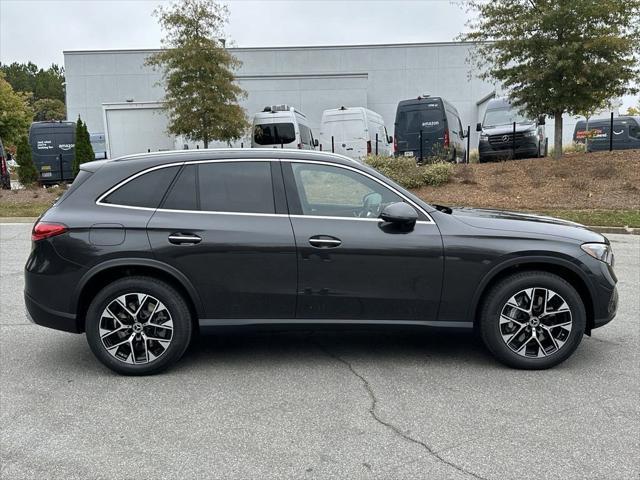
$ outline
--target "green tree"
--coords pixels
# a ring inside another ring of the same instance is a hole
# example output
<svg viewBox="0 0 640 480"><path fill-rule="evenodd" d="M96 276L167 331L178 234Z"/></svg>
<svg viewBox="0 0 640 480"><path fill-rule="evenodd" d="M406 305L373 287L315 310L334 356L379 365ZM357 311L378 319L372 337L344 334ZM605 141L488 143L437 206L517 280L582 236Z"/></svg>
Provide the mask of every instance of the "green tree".
<svg viewBox="0 0 640 480"><path fill-rule="evenodd" d="M57 99L52 99L44 98L34 102L33 106L34 112L34 121L64 120L66 117L66 111L65 104L61 101Z"/></svg>
<svg viewBox="0 0 640 480"><path fill-rule="evenodd" d="M164 49L151 55L147 60L146 64L162 71L165 90L164 106L168 116L168 132L177 135L183 135L192 141L202 141L206 149L210 141L215 140L230 142L241 137L247 127L247 120L244 111L238 104L239 99L246 97L246 93L236 84L233 72L242 64L225 49L222 39L224 26L228 19L228 8L211 0L183 0L166 8L160 7L155 11L165 35L163 42Z"/></svg>
<svg viewBox="0 0 640 480"><path fill-rule="evenodd" d="M39 68L31 62L25 64L15 62L8 65L0 65L0 70L6 75L6 79L11 85L15 91L22 92L30 92L34 102L41 99L54 99L65 102L64 69L56 64L52 64L47 70Z"/></svg>
<svg viewBox="0 0 640 480"><path fill-rule="evenodd" d="M84 123L79 116L76 125L76 134L74 152L74 158L72 167L74 176L79 172L80 165L86 162L92 161L96 158L91 144L88 130L85 123Z"/></svg>
<svg viewBox="0 0 640 480"><path fill-rule="evenodd" d="M19 138L27 133L33 117L33 113L28 102L28 96L23 93L14 91L10 84L6 81L2 72L0 72L0 138L7 143L16 143Z"/></svg>
<svg viewBox="0 0 640 480"><path fill-rule="evenodd" d="M640 0L469 0L467 4L473 13L473 18L467 25L469 32L460 36L463 40L477 42L470 59L482 72L481 77L498 81L509 91L512 102L533 117L543 114L552 116L555 120L555 134L554 157L559 158L562 153L562 115L566 112L572 114L593 110L608 99L636 92L637 88L630 87L639 77L637 58L640 51Z"/></svg>
<svg viewBox="0 0 640 480"><path fill-rule="evenodd" d="M21 135L17 144L17 159L18 167L17 172L19 181L23 186L27 187L39 181L39 176L36 168L32 160L32 152L26 135Z"/></svg>

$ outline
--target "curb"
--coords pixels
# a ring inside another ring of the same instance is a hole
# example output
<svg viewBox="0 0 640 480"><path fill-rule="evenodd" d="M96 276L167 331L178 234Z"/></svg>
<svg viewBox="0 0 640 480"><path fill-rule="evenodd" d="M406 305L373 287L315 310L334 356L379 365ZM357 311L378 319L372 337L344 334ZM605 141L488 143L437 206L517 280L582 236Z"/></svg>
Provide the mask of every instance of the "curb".
<svg viewBox="0 0 640 480"><path fill-rule="evenodd" d="M589 228L600 233L619 234L640 235L640 228L620 227L593 226L589 226Z"/></svg>
<svg viewBox="0 0 640 480"><path fill-rule="evenodd" d="M21 223L25 223L34 224L38 218L39 217L0 217L0 223L5 224L10 224L14 223L16 224Z"/></svg>

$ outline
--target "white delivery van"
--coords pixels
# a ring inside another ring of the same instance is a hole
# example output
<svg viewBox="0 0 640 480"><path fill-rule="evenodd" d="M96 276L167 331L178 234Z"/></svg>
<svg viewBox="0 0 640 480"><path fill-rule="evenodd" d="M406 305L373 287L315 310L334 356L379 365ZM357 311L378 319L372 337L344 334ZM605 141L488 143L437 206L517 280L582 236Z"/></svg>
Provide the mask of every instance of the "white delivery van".
<svg viewBox="0 0 640 480"><path fill-rule="evenodd" d="M255 114L253 120L252 138L251 143L252 148L280 148L314 150L318 143L313 134L305 115L286 105L266 106L263 111Z"/></svg>
<svg viewBox="0 0 640 480"><path fill-rule="evenodd" d="M371 154L392 155L392 140L388 134L381 115L363 107L342 107L335 109L328 109L323 112L320 130L320 143L324 151L332 151L332 142L334 152L359 160L363 159L366 155ZM376 148L376 133L377 135L377 151Z"/></svg>

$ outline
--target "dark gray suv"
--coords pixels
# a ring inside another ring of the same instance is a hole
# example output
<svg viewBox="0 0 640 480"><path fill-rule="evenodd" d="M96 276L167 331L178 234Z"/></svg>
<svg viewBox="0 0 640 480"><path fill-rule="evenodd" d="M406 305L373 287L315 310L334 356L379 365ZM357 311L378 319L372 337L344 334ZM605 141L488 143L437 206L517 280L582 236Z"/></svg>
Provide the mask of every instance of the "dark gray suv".
<svg viewBox="0 0 640 480"><path fill-rule="evenodd" d="M617 305L612 249L606 238L579 225L547 217L484 210L458 209L429 205L370 168L338 155L290 150L235 149L156 153L84 164L72 187L37 221L32 234L33 247L25 272L25 302L31 318L40 325L86 335L92 351L107 367L124 374L148 374L162 370L181 358L194 332L210 327L265 324L370 324L477 329L490 351L506 365L528 369L548 368L568 358L578 346L583 335L613 319Z"/></svg>

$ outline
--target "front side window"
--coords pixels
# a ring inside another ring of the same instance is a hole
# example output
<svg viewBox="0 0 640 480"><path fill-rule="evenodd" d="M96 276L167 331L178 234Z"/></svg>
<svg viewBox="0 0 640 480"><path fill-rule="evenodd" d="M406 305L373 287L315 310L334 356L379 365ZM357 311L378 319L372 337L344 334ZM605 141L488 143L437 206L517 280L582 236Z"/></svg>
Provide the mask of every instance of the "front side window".
<svg viewBox="0 0 640 480"><path fill-rule="evenodd" d="M304 125L300 125L300 131L301 143L305 145L310 146L312 143L312 138L311 131L308 127Z"/></svg>
<svg viewBox="0 0 640 480"><path fill-rule="evenodd" d="M200 204L200 210L218 212L259 213L275 213L275 208L270 163L263 161L239 161L237 162L223 162L203 163L198 165L198 184Z"/></svg>
<svg viewBox="0 0 640 480"><path fill-rule="evenodd" d="M261 145L271 145L288 144L294 142L296 139L295 128L293 123L271 123L267 124L256 124L254 127L253 137L256 144Z"/></svg>
<svg viewBox="0 0 640 480"><path fill-rule="evenodd" d="M292 169L301 204L303 215L322 216L376 218L385 206L392 203L404 201L401 197L379 183L363 175L348 169L327 165L292 163Z"/></svg>
<svg viewBox="0 0 640 480"><path fill-rule="evenodd" d="M157 208L171 182L174 178L180 167L174 166L157 169L143 174L126 183L100 201L103 203L126 206L153 208Z"/></svg>

